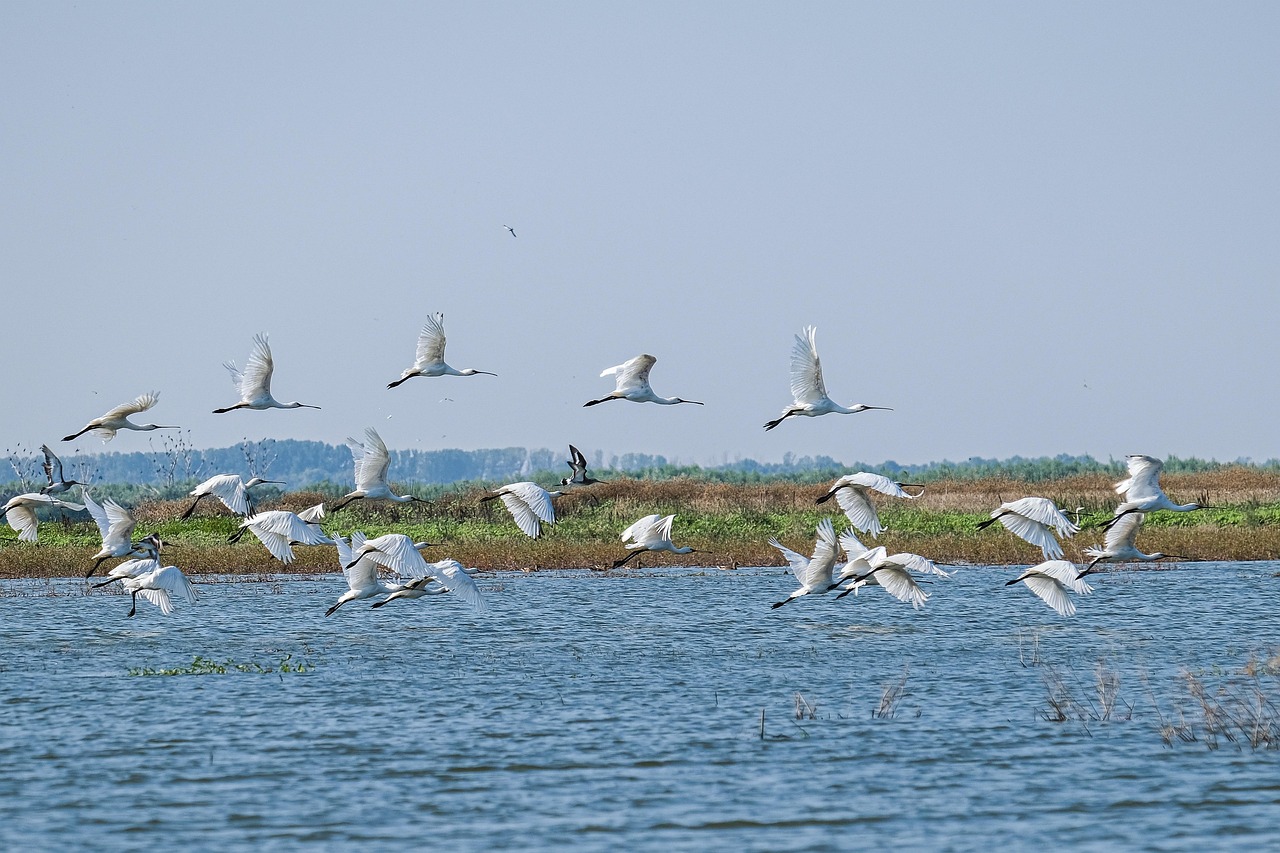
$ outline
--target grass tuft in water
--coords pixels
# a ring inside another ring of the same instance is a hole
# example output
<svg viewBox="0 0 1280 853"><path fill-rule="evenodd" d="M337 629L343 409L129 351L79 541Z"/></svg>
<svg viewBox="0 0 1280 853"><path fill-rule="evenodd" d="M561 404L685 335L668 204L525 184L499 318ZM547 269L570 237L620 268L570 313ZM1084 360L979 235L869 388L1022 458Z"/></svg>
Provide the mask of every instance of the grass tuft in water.
<svg viewBox="0 0 1280 853"><path fill-rule="evenodd" d="M257 662L237 662L229 658L220 662L197 654L189 666L164 669L154 669L147 667L130 668L128 674L132 676L222 675L235 672L261 674L288 673L304 673L314 670L315 666L308 661L292 662L292 655L287 653L278 664L264 665Z"/></svg>

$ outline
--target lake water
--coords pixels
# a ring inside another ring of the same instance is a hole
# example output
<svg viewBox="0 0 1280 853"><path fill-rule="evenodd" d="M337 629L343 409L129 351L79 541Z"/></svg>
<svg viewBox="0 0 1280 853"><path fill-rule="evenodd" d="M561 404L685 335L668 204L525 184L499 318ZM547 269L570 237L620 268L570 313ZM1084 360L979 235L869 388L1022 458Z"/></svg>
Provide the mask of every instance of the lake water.
<svg viewBox="0 0 1280 853"><path fill-rule="evenodd" d="M1180 673L1188 669L1212 689L1245 681L1238 674L1251 655L1268 658L1279 644L1277 563L1216 564L1101 575L1073 618L1059 618L1021 585L1005 588L1014 570L972 567L931 585L932 600L918 613L873 589L855 598L811 597L771 611L796 585L784 569L507 574L480 577L490 610L480 615L449 595L399 603L374 611L363 601L322 616L345 587L339 576L200 585L201 601L166 618L145 603L127 620L128 598L99 592L85 597L78 582L0 582L0 847L7 849L361 849L809 850L882 848L975 850L1069 845L1076 849L1280 849L1280 750L1206 737ZM302 661L308 672L146 676L129 670L190 667L195 656L272 669ZM1095 685L1099 659L1119 678L1118 702L1106 721ZM873 716L885 691L905 675L905 691L888 718ZM1055 677L1070 720L1045 720ZM1180 719L1190 740L1161 738L1161 720ZM816 710L797 721L797 692ZM1277 678L1265 676L1257 683L1278 700Z"/></svg>

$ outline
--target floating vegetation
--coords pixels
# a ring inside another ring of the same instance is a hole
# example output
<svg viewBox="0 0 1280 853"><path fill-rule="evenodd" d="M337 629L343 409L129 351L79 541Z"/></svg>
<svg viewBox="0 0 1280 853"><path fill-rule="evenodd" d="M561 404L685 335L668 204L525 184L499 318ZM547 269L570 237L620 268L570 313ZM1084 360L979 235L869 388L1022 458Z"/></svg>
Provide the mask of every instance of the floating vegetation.
<svg viewBox="0 0 1280 853"><path fill-rule="evenodd" d="M292 654L287 654L276 664L263 665L257 662L237 662L229 658L223 661L218 661L198 655L194 657L191 664L187 666L167 669L154 669L147 667L130 668L128 672L129 676L171 676L194 675L219 675L238 672L258 674L293 673L305 673L315 669L315 665L308 661L292 662Z"/></svg>

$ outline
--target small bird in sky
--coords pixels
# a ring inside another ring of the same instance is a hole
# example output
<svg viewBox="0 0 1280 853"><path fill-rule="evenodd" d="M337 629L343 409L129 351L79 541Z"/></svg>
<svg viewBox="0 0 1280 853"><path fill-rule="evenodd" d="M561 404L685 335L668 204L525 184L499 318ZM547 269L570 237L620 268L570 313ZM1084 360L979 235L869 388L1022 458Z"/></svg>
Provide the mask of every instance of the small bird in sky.
<svg viewBox="0 0 1280 853"><path fill-rule="evenodd" d="M511 236L515 237L517 236L515 231L514 230L511 226L504 225L503 227L511 233Z"/></svg>

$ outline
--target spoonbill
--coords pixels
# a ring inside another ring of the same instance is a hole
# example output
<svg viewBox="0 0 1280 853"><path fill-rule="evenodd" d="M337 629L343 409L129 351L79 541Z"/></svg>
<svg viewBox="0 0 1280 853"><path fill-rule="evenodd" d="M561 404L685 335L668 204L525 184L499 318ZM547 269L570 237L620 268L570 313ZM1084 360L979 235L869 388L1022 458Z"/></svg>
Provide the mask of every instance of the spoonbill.
<svg viewBox="0 0 1280 853"><path fill-rule="evenodd" d="M608 368L600 373L600 377L615 376L616 389L604 397L586 402L582 406L589 407L612 400L623 399L641 403L648 402L664 405L673 405L683 403L703 405L702 402L682 399L677 397L661 397L655 394L649 383L649 375L657 357L647 354L641 354L620 365Z"/></svg>
<svg viewBox="0 0 1280 853"><path fill-rule="evenodd" d="M883 530L875 506L871 501L869 492L874 491L894 497L913 499L920 496L907 493L902 487L924 488L915 484L898 483L884 476L867 472L859 472L838 478L827 492L815 501L820 505L834 497L848 519L860 531L877 537Z"/></svg>
<svg viewBox="0 0 1280 853"><path fill-rule="evenodd" d="M379 564L388 567L400 577L423 581L434 580L448 591L456 593L474 607L483 611L485 605L479 589L469 576L471 571L453 560L444 560L434 564L427 563L420 552L432 544L425 542L414 542L404 534L387 534L378 538L369 540L360 548L353 551L353 558L359 559L367 556ZM438 593L424 582L407 584L408 589L396 590L406 594L390 596L378 604L384 604L396 597L415 598Z"/></svg>
<svg viewBox="0 0 1280 853"><path fill-rule="evenodd" d="M458 370L444 362L446 339L443 322L444 316L441 312L428 317L419 334L414 365L403 371L400 378L388 384L387 388L393 388L415 376L434 377L446 375L459 376L486 375L496 376L498 374L469 368Z"/></svg>
<svg viewBox="0 0 1280 853"><path fill-rule="evenodd" d="M836 534L830 518L823 518L817 526L815 547L812 557L807 557L784 546L775 538L769 538L768 544L779 550L787 561L792 572L801 585L785 599L772 605L772 609L776 609L798 598L812 594L823 594L832 587L833 573L838 555Z"/></svg>
<svg viewBox="0 0 1280 853"><path fill-rule="evenodd" d="M97 418L93 419L80 431L64 437L62 441L71 441L91 430L101 437L104 444L112 440L120 429L140 431L150 431L160 429L181 429L176 425L136 424L128 420L129 416L141 413L152 408L158 402L158 392L151 392L140 396L131 402L119 405Z"/></svg>
<svg viewBox="0 0 1280 853"><path fill-rule="evenodd" d="M71 503L52 496L38 493L26 493L15 496L6 502L0 513L5 515L10 527L17 532L19 541L35 542L37 538L38 521L35 511L38 507L60 508L78 512L86 508L81 504Z"/></svg>
<svg viewBox="0 0 1280 853"><path fill-rule="evenodd" d="M1060 537L1069 538L1080 530L1050 499L1039 497L1025 497L1014 501L1003 503L998 509L991 512L991 518L978 524L977 529L981 530L998 521L1018 537L1040 548L1046 560L1059 560L1065 555L1053 533L1054 529Z"/></svg>
<svg viewBox="0 0 1280 853"><path fill-rule="evenodd" d="M363 499L392 501L402 503L415 501L426 502L426 499L411 495L396 495L387 484L387 472L390 461L390 454L385 444L375 429L370 427L365 430L366 439L363 443L349 436L346 442L353 456L356 489L345 495L329 509L333 513L353 501Z"/></svg>
<svg viewBox="0 0 1280 853"><path fill-rule="evenodd" d="M402 588L399 584L386 584L378 578L379 564L363 551L366 539L363 533L357 531L352 533L349 542L345 537L339 536L334 537L343 574L349 588L325 613L326 617L330 616L344 604L350 601L366 599L378 595L392 593ZM355 551L362 551L361 556L355 557Z"/></svg>
<svg viewBox="0 0 1280 853"><path fill-rule="evenodd" d="M102 505L98 504L86 489L83 493L84 504L100 531L103 546L92 558L95 562L85 575L86 579L94 574L102 562L109 559L128 556L141 556L131 538L136 522L128 510L112 499L106 499Z"/></svg>
<svg viewBox="0 0 1280 853"><path fill-rule="evenodd" d="M305 408L319 409L321 407L297 402L281 403L272 396L270 386L274 365L266 334L259 333L254 338L254 345L243 371L238 367L235 361L224 362L224 366L230 373L233 384L240 396L240 401L234 405L213 410L213 413L225 413L238 409L264 410L274 408L284 409Z"/></svg>
<svg viewBox="0 0 1280 853"><path fill-rule="evenodd" d="M1067 592L1086 595L1092 592L1092 588L1079 577L1080 573L1072 562L1064 560L1050 560L1038 565L1030 567L1018 577L1007 582L1006 587L1022 582L1038 597L1061 616L1068 617L1075 614L1076 607Z"/></svg>
<svg viewBox="0 0 1280 853"><path fill-rule="evenodd" d="M1158 510L1181 512L1216 508L1200 503L1177 504L1170 499L1159 485L1159 476L1163 466L1163 462L1151 456L1131 455L1126 458L1129 477L1115 485L1115 491L1125 499L1116 509L1113 518L1102 526L1107 530L1125 516L1132 513L1146 513Z"/></svg>
<svg viewBox="0 0 1280 853"><path fill-rule="evenodd" d="M855 576L852 580L836 598L840 599L852 592L856 595L858 590L864 586L877 585L898 601L911 604L914 609L920 609L929 597L913 576L912 571L950 576L926 558L907 552L889 555L884 547L880 546L868 552L862 560L871 565L865 573Z"/></svg>
<svg viewBox="0 0 1280 853"><path fill-rule="evenodd" d="M694 553L694 549L688 546L676 547L671 540L671 531L675 515L660 516L656 514L651 514L640 519L624 530L620 538L630 552L625 557L614 562L612 568L619 568L644 551L665 551L676 554Z"/></svg>
<svg viewBox="0 0 1280 853"><path fill-rule="evenodd" d="M158 536L151 534L135 544L131 558L112 567L105 574L106 580L92 585L92 589L98 589L127 578L135 577L160 567L159 558L161 542Z"/></svg>
<svg viewBox="0 0 1280 853"><path fill-rule="evenodd" d="M561 495L561 491L549 492L533 482L519 482L504 486L492 494L479 498L482 503L500 498L510 512L518 527L529 537L535 539L539 538L541 523L555 523L555 517L552 499Z"/></svg>
<svg viewBox="0 0 1280 853"><path fill-rule="evenodd" d="M563 486L580 485L589 485L603 482L587 475L587 463L585 457L579 449L570 443L569 447L571 459L565 463L571 467L571 476L561 480L559 484Z"/></svg>
<svg viewBox="0 0 1280 853"><path fill-rule="evenodd" d="M190 517L202 499L211 496L216 497L224 506L235 514L244 517L250 514L250 502L247 490L261 484L283 484L283 481L273 481L253 476L247 483L238 474L222 474L211 477L198 485L188 494L196 498L179 519L185 520Z"/></svg>
<svg viewBox="0 0 1280 853"><path fill-rule="evenodd" d="M772 430L788 417L799 416L814 417L831 413L851 414L867 410L893 410L889 407L871 406L861 404L845 407L835 403L826 393L820 362L816 347L816 326L807 326L795 337L790 364L791 390L794 400L793 404L784 409L781 416L764 424L765 431Z"/></svg>
<svg viewBox="0 0 1280 853"><path fill-rule="evenodd" d="M1137 549L1135 545L1136 536L1146 516L1138 511L1116 518L1106 532L1104 548L1084 548L1085 555L1092 558L1080 576L1090 573L1097 564L1104 562L1153 561L1164 559L1185 559L1178 555L1157 552L1146 554Z"/></svg>
<svg viewBox="0 0 1280 853"><path fill-rule="evenodd" d="M237 543L246 531L252 531L273 556L286 565L295 560L291 545L295 544L310 545L335 544L319 526L318 521L309 521L297 514L284 510L272 510L255 514L242 521L237 531L228 539L229 543ZM310 510L322 509L323 504Z"/></svg>
<svg viewBox="0 0 1280 853"><path fill-rule="evenodd" d="M60 460L50 449L47 445L42 445L40 450L44 453L45 460L42 467L45 473L48 484L41 489L39 493L47 495L64 493L74 486L84 486L84 484L74 480L64 480L63 466Z"/></svg>
<svg viewBox="0 0 1280 853"><path fill-rule="evenodd" d="M456 594L477 610L484 611L486 606L478 586L470 576L474 570L465 567L454 559L446 559L433 563L425 563L424 575L411 580L386 598L373 604L374 610L398 599L415 599L431 595L450 593Z"/></svg>

